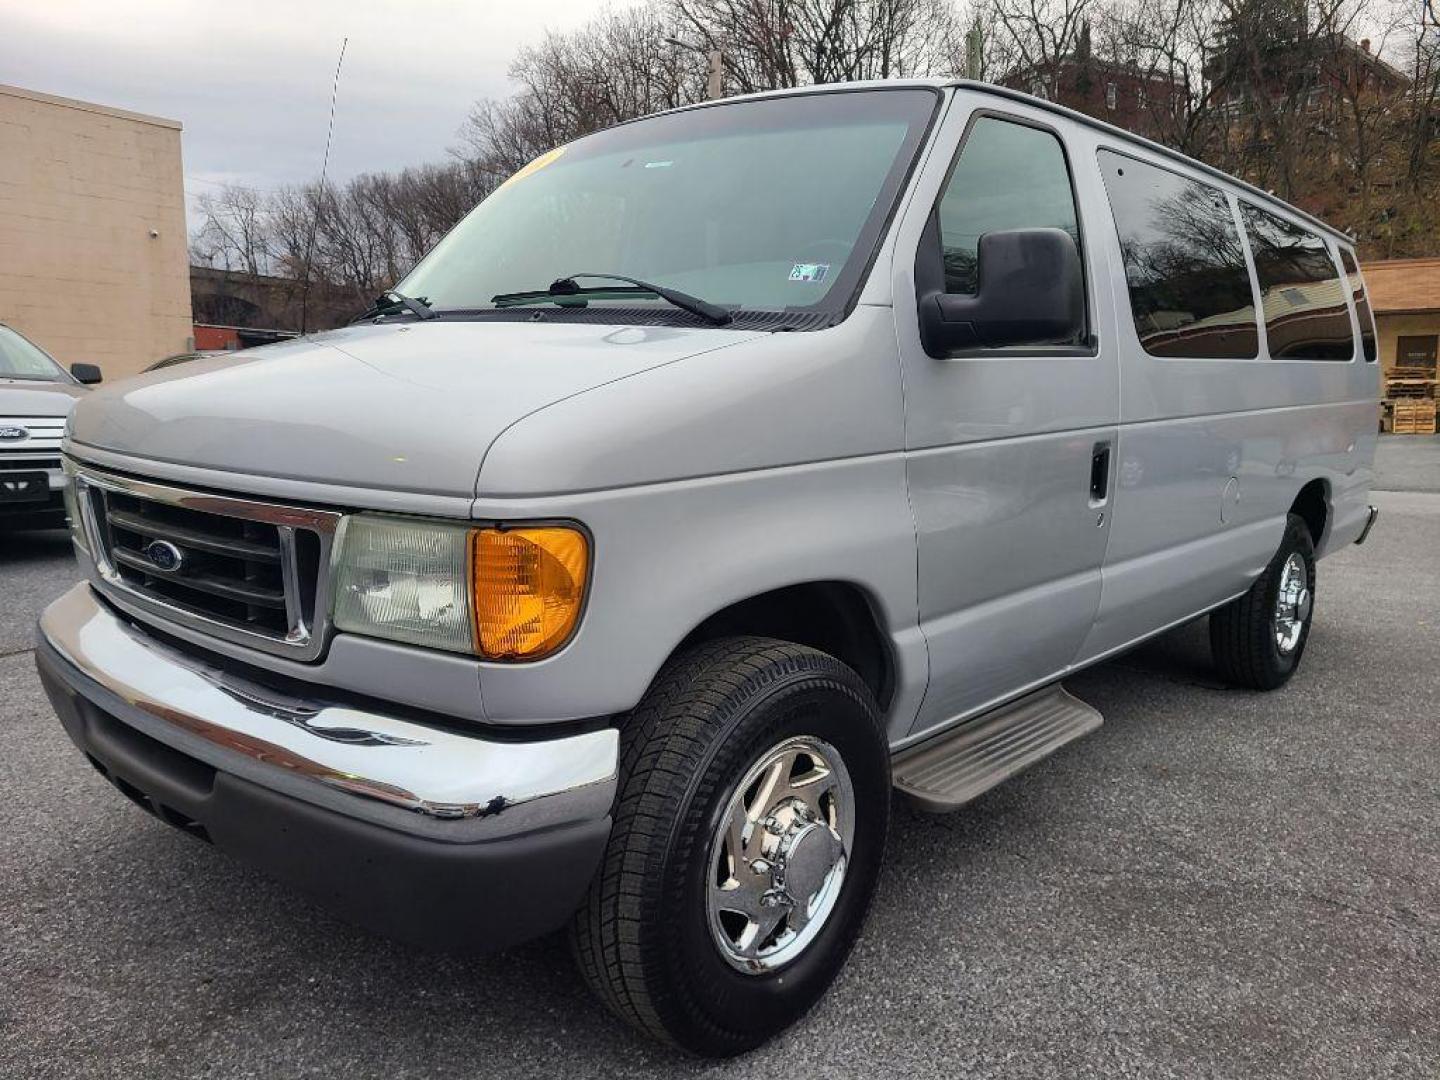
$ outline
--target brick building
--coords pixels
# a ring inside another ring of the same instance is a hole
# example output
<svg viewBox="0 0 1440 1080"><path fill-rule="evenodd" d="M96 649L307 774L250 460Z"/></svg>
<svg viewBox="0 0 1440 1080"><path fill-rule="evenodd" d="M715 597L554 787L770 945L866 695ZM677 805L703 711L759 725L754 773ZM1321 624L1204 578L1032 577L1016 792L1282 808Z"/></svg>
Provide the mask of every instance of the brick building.
<svg viewBox="0 0 1440 1080"><path fill-rule="evenodd" d="M1005 85L1071 108L1146 137L1157 138L1185 111L1188 89L1183 79L1145 68L1135 62L1119 62L1097 58L1091 50L1089 25L1083 28L1076 51L1047 64L1014 70L1004 81Z"/></svg>

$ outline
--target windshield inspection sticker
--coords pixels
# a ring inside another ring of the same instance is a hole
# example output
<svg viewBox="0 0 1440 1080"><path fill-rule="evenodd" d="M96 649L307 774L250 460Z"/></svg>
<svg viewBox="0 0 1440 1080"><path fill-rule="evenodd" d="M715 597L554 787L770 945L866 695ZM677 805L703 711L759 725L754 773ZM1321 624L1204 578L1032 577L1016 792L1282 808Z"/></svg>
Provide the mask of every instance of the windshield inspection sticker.
<svg viewBox="0 0 1440 1080"><path fill-rule="evenodd" d="M789 275L790 282L820 283L824 281L830 270L830 264L817 264L795 263Z"/></svg>

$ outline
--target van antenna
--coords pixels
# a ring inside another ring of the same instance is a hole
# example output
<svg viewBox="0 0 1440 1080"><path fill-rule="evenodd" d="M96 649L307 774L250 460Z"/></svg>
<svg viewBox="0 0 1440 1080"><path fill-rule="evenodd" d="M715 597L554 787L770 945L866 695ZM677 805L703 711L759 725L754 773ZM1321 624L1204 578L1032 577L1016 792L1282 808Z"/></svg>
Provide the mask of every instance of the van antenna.
<svg viewBox="0 0 1440 1080"><path fill-rule="evenodd" d="M340 77L348 41L347 35L342 41L333 82L328 125L317 197L306 248L304 279L302 290L301 331L302 336L308 332L308 299L311 281L313 252L323 203L327 189L328 162L331 149Z"/></svg>

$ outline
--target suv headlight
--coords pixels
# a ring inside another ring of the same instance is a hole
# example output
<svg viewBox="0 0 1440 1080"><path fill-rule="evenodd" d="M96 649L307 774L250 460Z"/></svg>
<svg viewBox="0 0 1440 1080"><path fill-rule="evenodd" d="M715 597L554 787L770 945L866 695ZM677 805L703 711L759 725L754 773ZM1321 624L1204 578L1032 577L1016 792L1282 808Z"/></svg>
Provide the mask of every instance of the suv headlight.
<svg viewBox="0 0 1440 1080"><path fill-rule="evenodd" d="M589 549L586 534L571 526L470 527L409 519L362 515L345 518L335 547L334 620L337 629L500 660L534 660L555 652L569 640L580 615L589 568Z"/></svg>

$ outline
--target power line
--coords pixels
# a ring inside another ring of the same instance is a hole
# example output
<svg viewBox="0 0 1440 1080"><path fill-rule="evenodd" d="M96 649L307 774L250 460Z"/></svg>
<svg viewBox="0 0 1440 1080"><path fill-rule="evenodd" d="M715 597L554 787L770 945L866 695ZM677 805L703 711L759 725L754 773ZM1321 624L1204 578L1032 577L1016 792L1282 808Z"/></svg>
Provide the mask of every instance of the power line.
<svg viewBox="0 0 1440 1080"><path fill-rule="evenodd" d="M238 188L265 194L277 194L282 188L293 185L285 183L256 184L240 181L215 180L190 174L184 174L184 179L187 185L192 183L206 185L221 188Z"/></svg>

